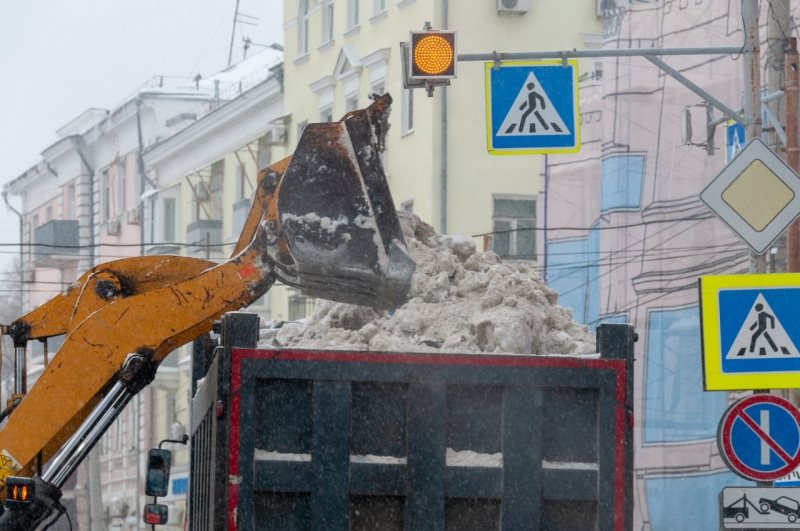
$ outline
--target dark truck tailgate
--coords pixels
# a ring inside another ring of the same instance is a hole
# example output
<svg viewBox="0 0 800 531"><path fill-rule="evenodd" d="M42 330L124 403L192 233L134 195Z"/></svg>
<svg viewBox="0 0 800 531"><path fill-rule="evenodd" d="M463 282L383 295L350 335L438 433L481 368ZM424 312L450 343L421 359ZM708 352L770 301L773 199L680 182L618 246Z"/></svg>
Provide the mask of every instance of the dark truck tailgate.
<svg viewBox="0 0 800 531"><path fill-rule="evenodd" d="M599 357L493 355L444 355L232 348L236 344L256 341L245 314L237 313L223 317L222 344L193 405L192 459L190 481L190 529L385 531L582 530L620 531L632 529L632 391L633 329L628 325L601 325L598 330Z"/></svg>

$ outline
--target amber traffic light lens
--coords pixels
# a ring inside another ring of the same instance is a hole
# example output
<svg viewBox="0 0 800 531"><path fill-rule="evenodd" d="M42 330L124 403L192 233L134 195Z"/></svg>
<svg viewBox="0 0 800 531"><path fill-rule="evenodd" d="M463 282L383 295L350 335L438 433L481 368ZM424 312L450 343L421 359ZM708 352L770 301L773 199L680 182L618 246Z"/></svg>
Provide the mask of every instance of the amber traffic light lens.
<svg viewBox="0 0 800 531"><path fill-rule="evenodd" d="M445 38L435 35L430 35L422 38L415 46L413 52L413 59L416 66L425 74L434 75L442 74L450 67L454 59L452 46Z"/></svg>

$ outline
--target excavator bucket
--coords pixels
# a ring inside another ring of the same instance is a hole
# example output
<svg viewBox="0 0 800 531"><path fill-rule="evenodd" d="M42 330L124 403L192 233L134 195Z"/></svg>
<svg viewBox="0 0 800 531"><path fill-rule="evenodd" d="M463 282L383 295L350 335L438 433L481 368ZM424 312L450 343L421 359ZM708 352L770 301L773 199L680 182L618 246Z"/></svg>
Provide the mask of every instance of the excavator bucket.
<svg viewBox="0 0 800 531"><path fill-rule="evenodd" d="M311 124L305 128L296 150L281 180L277 196L278 216L282 234L294 263L290 266L278 264L291 278L278 277L310 296L385 309L394 309L406 302L415 263L407 253L401 228L380 158L388 125L391 98L387 93L367 108L349 113L340 122Z"/></svg>

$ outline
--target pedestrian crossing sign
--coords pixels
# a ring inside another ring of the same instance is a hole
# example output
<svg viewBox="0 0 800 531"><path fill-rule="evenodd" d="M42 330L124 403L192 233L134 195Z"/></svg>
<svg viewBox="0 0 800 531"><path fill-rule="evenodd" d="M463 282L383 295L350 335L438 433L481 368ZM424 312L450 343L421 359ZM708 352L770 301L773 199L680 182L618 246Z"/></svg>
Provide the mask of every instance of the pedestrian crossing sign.
<svg viewBox="0 0 800 531"><path fill-rule="evenodd" d="M548 61L504 62L495 67L495 63L486 63L486 103L488 150L493 155L546 153L571 153L580 150L580 124L578 90L578 70L577 61L572 60L565 62L552 60Z"/></svg>
<svg viewBox="0 0 800 531"><path fill-rule="evenodd" d="M800 273L787 274L703 276L700 280L700 292L704 385L705 391L771 389L800 387L800 311Z"/></svg>

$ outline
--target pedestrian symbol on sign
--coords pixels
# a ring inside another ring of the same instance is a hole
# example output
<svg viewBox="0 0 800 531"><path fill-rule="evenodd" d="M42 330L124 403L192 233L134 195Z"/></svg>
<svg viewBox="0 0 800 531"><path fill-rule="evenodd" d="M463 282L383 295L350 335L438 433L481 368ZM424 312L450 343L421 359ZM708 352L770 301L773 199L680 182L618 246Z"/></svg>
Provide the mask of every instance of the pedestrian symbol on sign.
<svg viewBox="0 0 800 531"><path fill-rule="evenodd" d="M800 357L800 353L767 302L762 293L759 293L753 305L726 356L727 360L735 359L762 358L781 358Z"/></svg>
<svg viewBox="0 0 800 531"><path fill-rule="evenodd" d="M506 115L496 136L569 135L570 131L555 108L533 72L531 71Z"/></svg>

